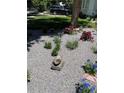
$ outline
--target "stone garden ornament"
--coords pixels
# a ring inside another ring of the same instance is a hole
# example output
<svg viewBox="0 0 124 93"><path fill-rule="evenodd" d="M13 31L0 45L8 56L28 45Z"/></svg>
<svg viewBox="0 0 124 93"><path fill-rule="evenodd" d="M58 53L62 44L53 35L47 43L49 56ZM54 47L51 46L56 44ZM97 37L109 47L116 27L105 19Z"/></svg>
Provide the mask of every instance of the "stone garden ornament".
<svg viewBox="0 0 124 93"><path fill-rule="evenodd" d="M64 65L64 63L61 56L59 55L56 57L55 58L52 63L51 69L54 70L60 71Z"/></svg>

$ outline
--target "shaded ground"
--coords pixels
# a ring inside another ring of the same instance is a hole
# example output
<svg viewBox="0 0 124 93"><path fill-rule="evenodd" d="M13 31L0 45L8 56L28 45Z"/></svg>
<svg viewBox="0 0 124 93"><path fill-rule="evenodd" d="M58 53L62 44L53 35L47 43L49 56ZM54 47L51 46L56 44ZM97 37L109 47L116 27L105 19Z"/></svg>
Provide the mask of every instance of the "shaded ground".
<svg viewBox="0 0 124 93"><path fill-rule="evenodd" d="M28 50L29 52L29 47L30 47L35 43L30 42L34 40L37 42L39 42L40 37L43 35L47 35L52 36L57 35L63 32L63 30L61 29L63 29L69 25L70 25L71 17L67 16L59 15L39 15L35 16L28 16L27 27L28 31L27 29L27 39L28 45L27 43ZM78 21L79 25L86 27L85 26L96 28L96 23L92 23L92 22L86 19L80 19L79 17Z"/></svg>
<svg viewBox="0 0 124 93"><path fill-rule="evenodd" d="M71 17L67 16L57 16L53 15L55 16L49 15L50 16L46 15L48 16L44 15L46 16L43 15L39 15L41 16L28 17L28 21L27 28L30 29L40 29L47 30L51 28L58 29L62 29L69 25L71 21ZM93 27L95 28L96 26L96 24L89 21L90 20L84 19L80 19L80 17L78 21L79 25Z"/></svg>
<svg viewBox="0 0 124 93"><path fill-rule="evenodd" d="M30 51L28 53L28 70L30 71L31 75L31 81L32 82L28 83L28 93L75 93L75 83L77 83L81 77L83 73L81 66L87 59L91 59L92 61L96 61L96 54L93 54L92 50L91 49L92 46L96 46L96 31L92 33L94 33L95 42L91 43L92 42L85 42L79 41L79 45L77 49L71 51L66 48L65 45L68 39L69 40L78 40L80 37L82 33L79 33L75 35L70 35L64 34L61 39L62 40L60 52L59 50L59 56L60 54L65 62L63 69L60 72L53 70L50 69L52 61L53 61L54 57L51 56L52 49L50 50L44 49L44 41L48 40L52 42L52 43L53 49L55 45L52 41L54 37L51 35L42 34L40 30L34 31L33 29L33 38L31 35L31 38L29 40L30 43L35 43L31 45L33 46L31 48L30 46ZM88 31L92 31L92 29L87 29ZM36 38L38 39L35 39Z"/></svg>

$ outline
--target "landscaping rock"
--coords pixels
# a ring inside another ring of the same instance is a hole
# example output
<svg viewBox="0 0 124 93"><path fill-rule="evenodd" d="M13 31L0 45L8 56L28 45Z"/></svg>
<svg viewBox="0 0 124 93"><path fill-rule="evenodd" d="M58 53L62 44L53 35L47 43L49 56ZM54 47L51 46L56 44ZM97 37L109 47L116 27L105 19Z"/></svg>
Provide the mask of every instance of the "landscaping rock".
<svg viewBox="0 0 124 93"><path fill-rule="evenodd" d="M62 60L61 56L58 55L53 61L52 64L51 68L52 70L56 70L60 71L62 68L64 64L64 62Z"/></svg>

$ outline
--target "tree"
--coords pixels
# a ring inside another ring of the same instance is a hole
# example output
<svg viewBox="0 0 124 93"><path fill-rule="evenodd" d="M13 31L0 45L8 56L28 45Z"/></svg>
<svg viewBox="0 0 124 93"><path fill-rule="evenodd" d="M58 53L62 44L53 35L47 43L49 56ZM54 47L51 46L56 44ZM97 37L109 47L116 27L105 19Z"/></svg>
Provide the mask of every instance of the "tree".
<svg viewBox="0 0 124 93"><path fill-rule="evenodd" d="M72 26L76 26L77 24L80 11L82 3L82 0L73 0L73 4L72 15L71 24Z"/></svg>

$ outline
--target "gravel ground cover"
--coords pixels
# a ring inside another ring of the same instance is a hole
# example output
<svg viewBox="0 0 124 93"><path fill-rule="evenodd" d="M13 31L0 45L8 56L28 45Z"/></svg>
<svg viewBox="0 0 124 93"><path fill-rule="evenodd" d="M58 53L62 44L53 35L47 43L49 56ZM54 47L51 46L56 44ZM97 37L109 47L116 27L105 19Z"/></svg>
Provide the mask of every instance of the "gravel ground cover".
<svg viewBox="0 0 124 93"><path fill-rule="evenodd" d="M96 31L94 31L94 29L85 28L84 30L93 31L93 33L94 38L94 42L93 43L88 41L78 41L79 43L78 47L76 49L72 50L67 49L65 45L68 40L79 40L82 33L79 33L74 35L70 35L64 34L61 38L62 42L61 43L61 48L59 52L59 55L62 56L63 61L65 62L64 66L61 71L57 71L53 70L50 69L52 62L54 58L51 55L52 50L54 47L55 46L53 42L54 37L49 36L45 35L42 35L39 39L40 42L32 41L34 43L27 54L27 61L28 69L31 75L31 82L28 83L27 89L28 93L76 93L75 84L76 83L78 82L84 72L82 68L81 67L87 60L88 59L92 60L94 63L97 59L97 58L96 54L93 53L91 49L92 46L96 46L96 42L97 38L96 35ZM45 49L44 46L44 40L46 40L51 41L52 45L52 49L49 50Z"/></svg>

